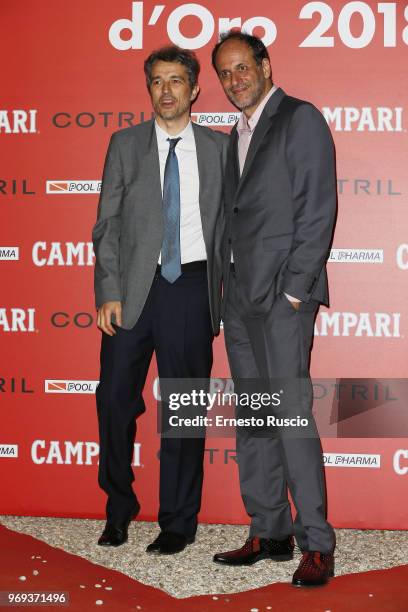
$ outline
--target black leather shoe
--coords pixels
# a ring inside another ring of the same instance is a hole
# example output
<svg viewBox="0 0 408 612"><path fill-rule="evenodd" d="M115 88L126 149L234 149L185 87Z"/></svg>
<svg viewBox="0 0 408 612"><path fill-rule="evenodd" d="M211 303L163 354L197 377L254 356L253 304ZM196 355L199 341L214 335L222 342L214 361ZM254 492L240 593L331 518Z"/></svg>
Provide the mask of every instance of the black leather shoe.
<svg viewBox="0 0 408 612"><path fill-rule="evenodd" d="M243 547L239 549L217 554L213 556L213 561L219 563L227 565L251 565L262 559L271 559L275 561L287 561L293 559L294 541L292 536L290 536L281 541L256 537L247 539Z"/></svg>
<svg viewBox="0 0 408 612"><path fill-rule="evenodd" d="M152 543L147 546L146 551L148 553L158 552L159 551L164 532L160 532L158 536Z"/></svg>
<svg viewBox="0 0 408 612"><path fill-rule="evenodd" d="M129 519L123 523L115 525L107 521L103 532L98 541L98 545L103 546L110 546L117 547L123 544L127 541L128 537L128 528L130 523L132 519L136 517L140 509L140 505L136 505Z"/></svg>
<svg viewBox="0 0 408 612"><path fill-rule="evenodd" d="M185 549L186 546L194 542L195 538L194 536L188 537L184 535L171 532L162 531L159 535L146 549L146 553L169 554L174 554L180 552Z"/></svg>
<svg viewBox="0 0 408 612"><path fill-rule="evenodd" d="M128 537L128 528L126 524L121 527L115 526L107 522L104 530L98 541L98 545L103 546L111 546L115 547L119 546L123 544L127 541Z"/></svg>

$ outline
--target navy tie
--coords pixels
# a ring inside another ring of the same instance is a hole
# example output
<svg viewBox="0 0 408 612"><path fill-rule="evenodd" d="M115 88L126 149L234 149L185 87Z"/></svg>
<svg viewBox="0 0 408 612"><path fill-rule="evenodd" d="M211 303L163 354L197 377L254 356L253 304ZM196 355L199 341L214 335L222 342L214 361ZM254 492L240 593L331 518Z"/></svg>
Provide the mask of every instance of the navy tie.
<svg viewBox="0 0 408 612"><path fill-rule="evenodd" d="M174 139L167 139L169 142L169 150L165 166L163 190L163 204L164 234L161 252L161 274L168 282L173 283L181 274L180 235L180 183L178 162L175 150L177 144L182 138L176 138Z"/></svg>

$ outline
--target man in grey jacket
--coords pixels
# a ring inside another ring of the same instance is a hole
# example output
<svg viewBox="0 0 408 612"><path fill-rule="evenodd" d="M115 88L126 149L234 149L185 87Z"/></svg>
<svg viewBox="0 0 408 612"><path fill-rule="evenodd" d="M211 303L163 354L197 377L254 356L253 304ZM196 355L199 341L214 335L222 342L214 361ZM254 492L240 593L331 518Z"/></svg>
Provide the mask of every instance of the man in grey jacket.
<svg viewBox="0 0 408 612"><path fill-rule="evenodd" d="M280 415L287 418L300 410L310 425L307 436L300 428L286 435L280 430L278 436L262 437L241 429L237 431L237 450L241 492L246 509L251 518L249 538L241 549L215 554L214 561L230 565L248 565L266 557L280 562L293 558L293 533L303 553L301 564L292 579L295 586L323 585L334 572L333 552L335 543L333 529L326 519L326 502L322 455L319 437L313 422L309 365L315 315L320 303L328 304L326 265L333 230L336 208L336 190L334 149L329 130L321 114L312 104L289 96L272 82L271 67L267 50L260 38L232 31L220 39L213 52L213 63L226 95L243 112L231 135L226 175L226 234L224 263L225 303L223 316L226 343L232 375L237 384L248 378L270 385L273 378L287 380ZM289 488L297 513L293 524L288 497Z"/></svg>
<svg viewBox="0 0 408 612"><path fill-rule="evenodd" d="M153 52L144 63L146 79L156 118L112 135L105 164L97 220L93 230L93 240L96 257L95 288L98 326L102 331L100 383L96 392L100 438L99 484L108 495L106 510L107 524L98 542L102 546L117 546L126 542L128 526L140 507L132 487L133 477L131 463L137 418L145 409L142 393L153 351L156 355L159 376L163 378L208 378L211 372L213 336L219 333L221 292L221 244L223 229L223 168L225 164L228 136L194 124L190 121L190 108L199 91L198 81L199 65L194 53L172 46ZM161 530L157 539L146 548L148 552L170 554L178 552L194 541L201 498L205 439L162 437L160 452L160 503L158 520Z"/></svg>

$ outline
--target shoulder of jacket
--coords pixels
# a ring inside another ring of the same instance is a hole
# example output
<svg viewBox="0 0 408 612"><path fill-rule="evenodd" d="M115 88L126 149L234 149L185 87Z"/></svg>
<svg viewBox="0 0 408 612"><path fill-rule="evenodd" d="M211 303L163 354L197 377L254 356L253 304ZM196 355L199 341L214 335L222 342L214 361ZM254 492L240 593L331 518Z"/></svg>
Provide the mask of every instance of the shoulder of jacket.
<svg viewBox="0 0 408 612"><path fill-rule="evenodd" d="M317 113L321 115L320 110L310 102L290 96L286 95L282 100L279 106L279 112L285 112L292 116L296 111L301 110L301 112L305 112L311 114Z"/></svg>
<svg viewBox="0 0 408 612"><path fill-rule="evenodd" d="M195 128L199 130L208 137L212 140L218 143L224 143L228 142L229 138L229 134L226 133L219 130L214 129L207 126L201 126L197 124L194 124Z"/></svg>
<svg viewBox="0 0 408 612"><path fill-rule="evenodd" d="M136 137L141 137L145 134L150 132L154 120L149 120L130 127L121 129L113 133L111 138L118 142L124 142L129 139Z"/></svg>

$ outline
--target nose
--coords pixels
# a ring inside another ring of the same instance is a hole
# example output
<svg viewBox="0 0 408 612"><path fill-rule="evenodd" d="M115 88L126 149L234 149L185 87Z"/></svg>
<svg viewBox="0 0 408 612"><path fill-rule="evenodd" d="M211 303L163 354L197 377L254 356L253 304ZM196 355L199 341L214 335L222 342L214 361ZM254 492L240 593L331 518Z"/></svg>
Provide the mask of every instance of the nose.
<svg viewBox="0 0 408 612"><path fill-rule="evenodd" d="M162 93L165 94L170 92L170 82L163 81L162 86Z"/></svg>
<svg viewBox="0 0 408 612"><path fill-rule="evenodd" d="M236 71L232 71L231 74L231 85L234 87L240 83L241 81L241 75Z"/></svg>

